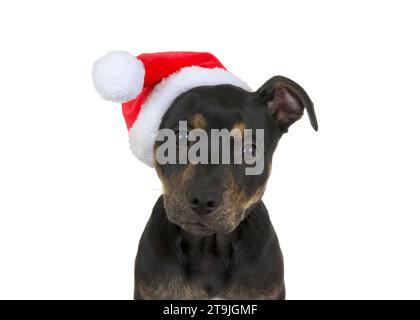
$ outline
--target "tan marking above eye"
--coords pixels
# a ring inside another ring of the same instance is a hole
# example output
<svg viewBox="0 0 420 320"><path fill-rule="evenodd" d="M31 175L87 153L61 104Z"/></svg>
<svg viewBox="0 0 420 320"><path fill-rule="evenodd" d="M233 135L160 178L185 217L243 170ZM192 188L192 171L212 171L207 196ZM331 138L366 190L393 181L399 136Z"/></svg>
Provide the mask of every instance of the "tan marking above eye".
<svg viewBox="0 0 420 320"><path fill-rule="evenodd" d="M232 137L235 139L242 140L244 133L245 128L246 130L246 125L242 122L237 122L232 128L230 132Z"/></svg>
<svg viewBox="0 0 420 320"><path fill-rule="evenodd" d="M190 122L194 130L195 129L205 129L206 127L206 120L204 116L200 113L196 113L191 117Z"/></svg>

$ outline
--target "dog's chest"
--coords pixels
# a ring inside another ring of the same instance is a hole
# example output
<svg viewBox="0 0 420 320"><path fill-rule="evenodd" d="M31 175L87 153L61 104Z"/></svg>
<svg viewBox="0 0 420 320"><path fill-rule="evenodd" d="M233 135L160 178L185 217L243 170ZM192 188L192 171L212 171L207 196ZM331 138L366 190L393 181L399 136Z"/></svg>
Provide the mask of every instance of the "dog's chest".
<svg viewBox="0 0 420 320"><path fill-rule="evenodd" d="M214 297L220 293L225 289L228 280L230 259L230 249L227 244L218 242L216 238L208 239L194 243L189 247L186 253L187 262L186 267L186 273L191 286L197 290L204 293L210 297Z"/></svg>

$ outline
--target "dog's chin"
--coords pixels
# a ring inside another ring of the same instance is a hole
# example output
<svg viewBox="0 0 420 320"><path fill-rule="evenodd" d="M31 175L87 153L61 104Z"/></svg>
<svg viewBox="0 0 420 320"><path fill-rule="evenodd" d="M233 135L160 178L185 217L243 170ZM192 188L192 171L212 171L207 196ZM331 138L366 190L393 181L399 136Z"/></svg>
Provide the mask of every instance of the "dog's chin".
<svg viewBox="0 0 420 320"><path fill-rule="evenodd" d="M205 225L204 223L197 221L195 222L190 222L174 223L177 225L182 229L188 233L198 236L209 236L215 234L219 234L224 235L228 234L232 232L236 229L236 226L234 227L229 228L225 226L225 227L219 226L221 225L213 226Z"/></svg>
<svg viewBox="0 0 420 320"><path fill-rule="evenodd" d="M217 230L212 229L209 227L199 222L195 222L193 223L183 223L179 225L183 230L191 234L198 236L209 236L215 233L217 233Z"/></svg>

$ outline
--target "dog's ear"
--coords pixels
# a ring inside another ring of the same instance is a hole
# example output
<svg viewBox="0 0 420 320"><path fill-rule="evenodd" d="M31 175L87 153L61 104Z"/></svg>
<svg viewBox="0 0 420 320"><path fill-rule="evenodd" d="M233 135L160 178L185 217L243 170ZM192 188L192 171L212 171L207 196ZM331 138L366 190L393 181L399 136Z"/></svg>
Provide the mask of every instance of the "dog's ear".
<svg viewBox="0 0 420 320"><path fill-rule="evenodd" d="M302 117L304 109L307 111L311 124L316 132L318 129L318 125L312 101L302 87L293 81L285 77L279 76L275 76L266 82L256 93L257 97L266 105L269 112L275 117L278 122L279 126L283 131L287 132L289 126Z"/></svg>

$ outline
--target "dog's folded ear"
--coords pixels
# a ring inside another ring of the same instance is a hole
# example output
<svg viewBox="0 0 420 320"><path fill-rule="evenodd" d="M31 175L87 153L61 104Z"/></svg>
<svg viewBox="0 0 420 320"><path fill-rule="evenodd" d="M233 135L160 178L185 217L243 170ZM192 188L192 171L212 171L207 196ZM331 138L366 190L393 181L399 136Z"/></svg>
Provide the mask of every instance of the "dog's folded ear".
<svg viewBox="0 0 420 320"><path fill-rule="evenodd" d="M315 131L319 129L313 104L306 92L300 85L285 77L279 76L275 76L266 82L256 93L257 97L267 106L269 112L275 117L278 122L279 126L286 133L290 125L301 118L305 109L307 111L311 124Z"/></svg>

